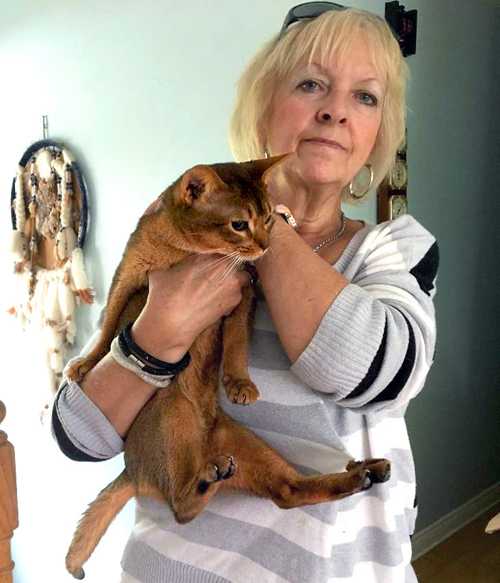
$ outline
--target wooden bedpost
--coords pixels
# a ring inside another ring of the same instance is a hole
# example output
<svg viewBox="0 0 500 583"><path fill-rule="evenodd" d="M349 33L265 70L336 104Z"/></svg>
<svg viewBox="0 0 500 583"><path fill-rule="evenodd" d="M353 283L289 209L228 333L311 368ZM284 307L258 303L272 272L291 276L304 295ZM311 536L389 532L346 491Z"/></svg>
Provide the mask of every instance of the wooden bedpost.
<svg viewBox="0 0 500 583"><path fill-rule="evenodd" d="M16 488L15 462L14 449L7 439L7 434L0 430L0 583L12 583L14 564L11 557L11 553L10 540L13 535L13 531L18 527L18 512ZM6 412L4 404L0 400L0 424L4 420Z"/></svg>

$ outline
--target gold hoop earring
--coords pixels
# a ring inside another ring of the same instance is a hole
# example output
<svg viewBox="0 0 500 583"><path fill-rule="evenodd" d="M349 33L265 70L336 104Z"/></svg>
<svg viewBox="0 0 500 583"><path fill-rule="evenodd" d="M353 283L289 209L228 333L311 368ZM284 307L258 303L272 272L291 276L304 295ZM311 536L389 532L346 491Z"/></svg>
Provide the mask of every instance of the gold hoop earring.
<svg viewBox="0 0 500 583"><path fill-rule="evenodd" d="M264 144L263 147L264 158L267 159L271 156L269 156L269 151L268 151L266 146Z"/></svg>
<svg viewBox="0 0 500 583"><path fill-rule="evenodd" d="M365 166L368 170L370 174L370 178L369 183L365 190L360 194L355 194L353 186L353 181L352 179L349 183L349 192L351 196L352 197L356 199L360 199L364 197L369 191L370 190L373 183L374 177L374 172L371 164L365 164Z"/></svg>

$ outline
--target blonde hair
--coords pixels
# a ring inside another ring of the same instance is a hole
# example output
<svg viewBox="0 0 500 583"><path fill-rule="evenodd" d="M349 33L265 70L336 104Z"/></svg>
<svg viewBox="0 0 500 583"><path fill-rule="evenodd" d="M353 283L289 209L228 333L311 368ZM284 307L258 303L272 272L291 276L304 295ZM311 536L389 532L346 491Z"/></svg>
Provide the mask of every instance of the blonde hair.
<svg viewBox="0 0 500 583"><path fill-rule="evenodd" d="M374 180L370 191L374 191L389 173L394 163L397 148L404 138L406 114L406 85L409 73L398 44L386 22L374 13L355 9L346 9L341 11L329 11L314 19L297 23L290 27L280 40L278 34L264 45L250 63L238 82L236 102L229 128L229 140L235 159L240 160L263 158L263 145L260 136L266 125L276 88L299 63L305 59L319 58L322 65L328 64L334 55L341 63L349 54L360 33L367 44L373 61L386 82L386 94L384 99L381 124L373 151L367 162L373 166ZM355 204L365 199L366 195L360 199L352 199L347 186L342 191L342 201Z"/></svg>

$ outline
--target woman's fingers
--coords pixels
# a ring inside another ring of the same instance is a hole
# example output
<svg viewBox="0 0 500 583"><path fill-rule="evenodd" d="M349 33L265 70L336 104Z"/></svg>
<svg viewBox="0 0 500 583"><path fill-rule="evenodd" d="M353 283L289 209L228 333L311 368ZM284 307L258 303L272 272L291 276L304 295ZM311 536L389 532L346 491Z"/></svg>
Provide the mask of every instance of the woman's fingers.
<svg viewBox="0 0 500 583"><path fill-rule="evenodd" d="M252 283L253 278L251 274L246 269L242 269L237 272L236 276L240 285L240 287L247 287L251 285Z"/></svg>
<svg viewBox="0 0 500 583"><path fill-rule="evenodd" d="M241 287L251 285L251 275L245 270L236 269L230 258L214 254L192 256L168 269L159 269L149 273L149 290L148 301L142 317L154 320L156 326L164 326L175 330L180 334L193 340L203 330L229 313L240 303L242 296Z"/></svg>

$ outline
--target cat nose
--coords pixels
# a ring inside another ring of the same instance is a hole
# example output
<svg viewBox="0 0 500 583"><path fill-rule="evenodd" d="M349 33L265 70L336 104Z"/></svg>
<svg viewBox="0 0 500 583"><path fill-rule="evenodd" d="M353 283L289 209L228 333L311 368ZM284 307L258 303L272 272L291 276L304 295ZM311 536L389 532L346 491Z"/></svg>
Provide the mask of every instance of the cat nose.
<svg viewBox="0 0 500 583"><path fill-rule="evenodd" d="M270 241L268 237L267 239L258 241L258 244L261 249L265 251L266 250L268 249L270 245Z"/></svg>

